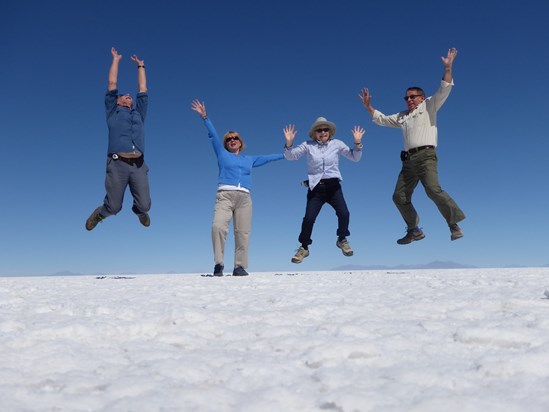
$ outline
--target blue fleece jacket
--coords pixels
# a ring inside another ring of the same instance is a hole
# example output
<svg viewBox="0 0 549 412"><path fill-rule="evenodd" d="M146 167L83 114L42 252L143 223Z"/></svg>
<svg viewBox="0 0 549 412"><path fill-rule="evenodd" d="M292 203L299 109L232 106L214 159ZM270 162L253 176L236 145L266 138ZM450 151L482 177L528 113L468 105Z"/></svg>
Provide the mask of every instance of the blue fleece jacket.
<svg viewBox="0 0 549 412"><path fill-rule="evenodd" d="M281 160L284 158L283 154L276 154L253 156L249 156L241 154L234 154L226 150L211 121L207 118L203 121L208 131L208 135L210 139L217 157L219 170L218 185L226 185L241 186L251 191L252 183L251 172L252 168L261 166L273 161Z"/></svg>
<svg viewBox="0 0 549 412"><path fill-rule="evenodd" d="M114 89L106 92L105 99L105 105L107 121L109 132L108 153L130 152L136 149L145 154L144 124L145 118L148 106L148 97L147 93L141 92L137 94L135 108L130 108L117 105L118 90Z"/></svg>

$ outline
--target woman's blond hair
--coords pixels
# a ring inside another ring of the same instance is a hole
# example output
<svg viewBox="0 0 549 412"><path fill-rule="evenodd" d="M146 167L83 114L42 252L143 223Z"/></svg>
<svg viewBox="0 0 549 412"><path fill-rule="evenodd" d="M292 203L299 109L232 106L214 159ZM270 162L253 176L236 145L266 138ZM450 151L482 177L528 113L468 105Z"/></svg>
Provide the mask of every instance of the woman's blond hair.
<svg viewBox="0 0 549 412"><path fill-rule="evenodd" d="M243 151L245 147L245 143L239 133L235 131L229 131L223 136L223 140L224 148L227 149L226 141L227 137L237 135L241 143L241 147L239 151L241 152Z"/></svg>

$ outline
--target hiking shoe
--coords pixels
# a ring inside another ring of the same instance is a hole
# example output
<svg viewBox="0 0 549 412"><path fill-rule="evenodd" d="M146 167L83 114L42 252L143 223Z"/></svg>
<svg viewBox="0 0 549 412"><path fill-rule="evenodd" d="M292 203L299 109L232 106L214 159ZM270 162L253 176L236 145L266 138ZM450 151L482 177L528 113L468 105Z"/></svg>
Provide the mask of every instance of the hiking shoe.
<svg viewBox="0 0 549 412"><path fill-rule="evenodd" d="M304 258L309 256L309 250L304 248L305 247L300 247L297 251L295 255L291 258L292 263L296 263L297 264L302 262Z"/></svg>
<svg viewBox="0 0 549 412"><path fill-rule="evenodd" d="M397 243L401 245L408 244L409 244L414 241L418 241L426 237L423 232L420 228L416 227L411 229L407 229L407 234L402 238L397 240Z"/></svg>
<svg viewBox="0 0 549 412"><path fill-rule="evenodd" d="M235 267L233 271L232 276L248 276L248 274L246 270L244 268L240 267Z"/></svg>
<svg viewBox="0 0 549 412"><path fill-rule="evenodd" d="M463 233L461 229L458 225L459 224L453 224L449 226L451 234L451 241L453 241L463 237Z"/></svg>
<svg viewBox="0 0 549 412"><path fill-rule="evenodd" d="M340 248L344 256L351 256L353 255L353 251L348 242L346 238L344 238L340 240L337 240L336 245L339 249Z"/></svg>
<svg viewBox="0 0 549 412"><path fill-rule="evenodd" d="M223 276L223 272L224 266L223 264L216 264L214 268L213 275L213 276L217 276L221 277Z"/></svg>
<svg viewBox="0 0 549 412"><path fill-rule="evenodd" d="M99 212L100 211L102 207L101 206L97 208L96 208L86 221L85 226L88 231L90 231L94 229L98 223L105 219L104 218Z"/></svg>
<svg viewBox="0 0 549 412"><path fill-rule="evenodd" d="M145 227L149 227L150 225L150 218L147 212L142 214L139 214L138 217L141 224Z"/></svg>

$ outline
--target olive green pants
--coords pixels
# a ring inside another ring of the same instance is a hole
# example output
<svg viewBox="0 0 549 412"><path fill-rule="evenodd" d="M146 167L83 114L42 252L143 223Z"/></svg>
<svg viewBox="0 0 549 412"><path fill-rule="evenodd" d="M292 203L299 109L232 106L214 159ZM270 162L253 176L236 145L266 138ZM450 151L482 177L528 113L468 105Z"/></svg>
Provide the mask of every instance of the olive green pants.
<svg viewBox="0 0 549 412"><path fill-rule="evenodd" d="M419 182L421 182L428 197L434 202L449 226L465 219L465 215L448 193L443 191L439 183L438 172L438 161L435 149L425 149L410 155L407 159L402 162L402 169L398 177L393 197L393 201L401 214L409 229L416 227L419 223L419 216L412 203L412 196L415 189Z"/></svg>

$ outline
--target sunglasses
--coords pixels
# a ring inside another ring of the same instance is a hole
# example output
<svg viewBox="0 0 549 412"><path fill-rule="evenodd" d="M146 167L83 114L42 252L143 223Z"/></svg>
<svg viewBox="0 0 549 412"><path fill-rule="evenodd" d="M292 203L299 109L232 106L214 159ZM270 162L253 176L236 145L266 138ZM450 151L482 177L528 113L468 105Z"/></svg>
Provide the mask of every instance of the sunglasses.
<svg viewBox="0 0 549 412"><path fill-rule="evenodd" d="M225 139L226 142L234 141L233 140L239 141L241 139L237 136L230 136Z"/></svg>
<svg viewBox="0 0 549 412"><path fill-rule="evenodd" d="M324 132L328 132L332 129L328 128L319 128L315 130L315 131L319 133Z"/></svg>
<svg viewBox="0 0 549 412"><path fill-rule="evenodd" d="M409 95L404 97L404 100L407 101L411 99L413 100L414 99L418 97L424 96L422 95Z"/></svg>

